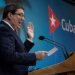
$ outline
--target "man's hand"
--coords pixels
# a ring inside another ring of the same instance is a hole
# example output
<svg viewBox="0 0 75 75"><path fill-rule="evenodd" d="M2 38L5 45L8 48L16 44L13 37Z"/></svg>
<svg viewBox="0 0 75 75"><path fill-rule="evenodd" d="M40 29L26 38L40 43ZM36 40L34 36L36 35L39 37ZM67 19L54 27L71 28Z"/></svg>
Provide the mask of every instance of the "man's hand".
<svg viewBox="0 0 75 75"><path fill-rule="evenodd" d="M28 40L33 41L34 35L34 28L32 22L29 22L27 28L27 32Z"/></svg>
<svg viewBox="0 0 75 75"><path fill-rule="evenodd" d="M38 60L42 60L48 53L47 51L38 51L36 52L35 53L37 61Z"/></svg>

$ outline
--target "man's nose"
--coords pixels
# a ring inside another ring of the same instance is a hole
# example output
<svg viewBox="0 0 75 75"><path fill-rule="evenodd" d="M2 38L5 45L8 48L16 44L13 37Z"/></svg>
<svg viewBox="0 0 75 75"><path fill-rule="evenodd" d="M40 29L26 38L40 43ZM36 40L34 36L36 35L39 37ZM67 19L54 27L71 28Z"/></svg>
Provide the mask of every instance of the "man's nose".
<svg viewBox="0 0 75 75"><path fill-rule="evenodd" d="M25 19L25 17L20 18L24 21Z"/></svg>

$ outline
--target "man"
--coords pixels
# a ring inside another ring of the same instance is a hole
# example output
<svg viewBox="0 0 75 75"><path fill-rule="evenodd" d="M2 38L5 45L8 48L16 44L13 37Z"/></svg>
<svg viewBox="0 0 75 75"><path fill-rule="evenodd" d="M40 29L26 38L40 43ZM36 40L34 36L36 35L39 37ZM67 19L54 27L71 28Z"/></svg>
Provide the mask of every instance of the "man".
<svg viewBox="0 0 75 75"><path fill-rule="evenodd" d="M11 5L7 5L4 9L3 15L3 19L0 23L0 75L28 75L28 67L26 66L34 65L36 64L36 60L40 60L43 59L46 54L47 56L47 52L43 51L39 51L34 53L28 53L31 48L32 48L34 44L32 40L33 40L34 34L34 29L31 23L30 22L27 28L27 33L28 37L26 41L25 40L24 45L18 36L17 34L21 24L24 19L24 10L21 6L13 4L9 4Z"/></svg>

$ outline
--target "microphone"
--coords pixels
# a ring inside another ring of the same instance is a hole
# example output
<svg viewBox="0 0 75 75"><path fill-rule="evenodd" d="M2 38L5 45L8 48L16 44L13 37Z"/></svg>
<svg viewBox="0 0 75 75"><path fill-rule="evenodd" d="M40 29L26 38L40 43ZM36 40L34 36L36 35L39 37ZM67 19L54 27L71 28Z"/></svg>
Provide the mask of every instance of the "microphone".
<svg viewBox="0 0 75 75"><path fill-rule="evenodd" d="M44 40L46 38L43 36L39 36L39 38L40 40Z"/></svg>
<svg viewBox="0 0 75 75"><path fill-rule="evenodd" d="M39 36L39 40L45 41L52 44L57 46L61 48L62 48L62 49L65 59L69 58L69 55L66 49L62 44L55 41L47 38L43 36Z"/></svg>

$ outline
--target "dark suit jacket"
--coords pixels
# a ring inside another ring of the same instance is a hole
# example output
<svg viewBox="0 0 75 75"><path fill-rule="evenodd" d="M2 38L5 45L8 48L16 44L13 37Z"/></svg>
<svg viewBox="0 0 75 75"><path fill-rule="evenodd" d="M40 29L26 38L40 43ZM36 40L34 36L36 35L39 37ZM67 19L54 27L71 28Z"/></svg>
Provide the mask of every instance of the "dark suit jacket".
<svg viewBox="0 0 75 75"><path fill-rule="evenodd" d="M27 66L34 65L36 64L36 57L34 53L28 53L30 49L31 49L34 44L30 42L27 40L26 40L24 44L22 42L15 32L5 23L2 21L0 23L0 75L27 75L28 72L26 71L28 71Z"/></svg>

